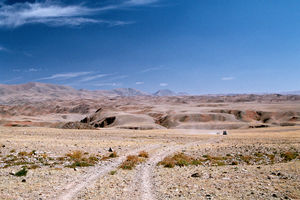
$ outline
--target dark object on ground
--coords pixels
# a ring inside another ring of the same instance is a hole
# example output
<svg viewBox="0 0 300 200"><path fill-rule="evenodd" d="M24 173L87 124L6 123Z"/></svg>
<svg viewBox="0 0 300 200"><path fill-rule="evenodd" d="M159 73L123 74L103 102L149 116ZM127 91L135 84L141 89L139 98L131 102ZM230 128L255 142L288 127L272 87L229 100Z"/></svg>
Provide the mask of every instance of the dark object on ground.
<svg viewBox="0 0 300 200"><path fill-rule="evenodd" d="M223 135L227 135L227 131L223 131Z"/></svg>
<svg viewBox="0 0 300 200"><path fill-rule="evenodd" d="M196 174L192 174L191 177L200 177L202 176L198 173L194 173Z"/></svg>

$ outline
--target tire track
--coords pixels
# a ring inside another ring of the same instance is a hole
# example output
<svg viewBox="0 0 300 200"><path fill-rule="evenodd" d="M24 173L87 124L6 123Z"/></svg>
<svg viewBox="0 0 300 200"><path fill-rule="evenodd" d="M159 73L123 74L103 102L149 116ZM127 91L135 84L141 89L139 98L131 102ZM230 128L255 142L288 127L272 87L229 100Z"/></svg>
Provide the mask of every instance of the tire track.
<svg viewBox="0 0 300 200"><path fill-rule="evenodd" d="M213 138L210 139L206 141L202 141L192 142L185 145L182 145L170 146L164 149L159 153L152 155L148 160L148 161L141 166L137 177L141 177L140 191L141 193L142 199L147 200L152 200L156 199L155 195L152 189L153 187L152 179L153 171L158 162L162 160L165 157L183 148L184 148L201 144L204 144L215 143L221 139L217 138L219 139Z"/></svg>
<svg viewBox="0 0 300 200"><path fill-rule="evenodd" d="M92 169L91 168L91 172L90 172L76 180L76 182L72 183L71 183L67 185L55 195L52 196L52 199L70 200L74 199L77 194L83 189L87 186L91 186L90 185L95 183L98 179L106 174L113 169L117 167L125 160L127 155L133 154L137 154L140 151L147 151L158 148L162 146L162 144L157 144L155 145L151 145L133 150L129 152L124 155L113 160L110 164L105 166L101 165L98 165Z"/></svg>

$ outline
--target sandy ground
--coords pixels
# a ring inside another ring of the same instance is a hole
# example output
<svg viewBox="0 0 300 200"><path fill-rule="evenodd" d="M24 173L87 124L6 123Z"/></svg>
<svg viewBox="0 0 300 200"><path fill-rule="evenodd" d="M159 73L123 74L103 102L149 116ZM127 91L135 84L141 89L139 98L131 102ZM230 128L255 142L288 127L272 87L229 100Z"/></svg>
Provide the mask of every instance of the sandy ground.
<svg viewBox="0 0 300 200"><path fill-rule="evenodd" d="M227 136L219 135L213 130L177 130L167 129L138 131L132 130L103 129L99 130L67 130L46 128L0 127L0 199L300 199L300 127L285 127L239 130L231 130ZM179 153L183 153L192 157L202 159L202 164L168 168L157 164L165 158ZM82 156L87 158L94 157L98 159L93 166L72 168L67 166L72 164L67 155L78 151L82 152ZM131 170L125 170L118 168L128 155L138 155L141 150L148 152L149 156ZM28 171L27 175L19 177L15 175L24 165ZM119 157L103 159L110 155L109 148L113 148ZM283 157L287 152L295 155L293 159L287 160ZM225 158L221 161L215 162L219 158ZM245 161L247 156L252 159ZM196 177L191 176L197 173Z"/></svg>

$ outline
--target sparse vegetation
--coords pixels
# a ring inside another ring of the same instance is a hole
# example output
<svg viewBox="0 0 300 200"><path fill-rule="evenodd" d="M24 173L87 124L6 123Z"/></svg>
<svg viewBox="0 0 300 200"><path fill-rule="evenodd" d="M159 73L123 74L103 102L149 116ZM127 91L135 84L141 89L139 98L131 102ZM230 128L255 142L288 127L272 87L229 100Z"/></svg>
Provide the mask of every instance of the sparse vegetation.
<svg viewBox="0 0 300 200"><path fill-rule="evenodd" d="M188 156L183 153L178 153L171 157L166 157L158 164L164 165L164 167L171 168L172 168L176 165L181 166L179 167L187 166L191 164L198 164L202 162L199 160L197 160L192 157Z"/></svg>
<svg viewBox="0 0 300 200"><path fill-rule="evenodd" d="M18 177L22 176L26 176L28 171L28 169L27 171L24 165L21 170L16 173L15 176L19 176Z"/></svg>
<svg viewBox="0 0 300 200"><path fill-rule="evenodd" d="M279 157L275 154L269 154L266 152L256 152L251 155L237 154L233 157L232 154L226 154L226 156L211 156L207 154L202 155L200 158L194 158L190 156L180 153L176 154L172 156L165 157L162 161L157 164L162 165L167 168L172 168L177 165L181 167L191 165L217 166L234 165L247 164L245 165L260 164L272 164L281 162L285 162L293 160L299 158L300 160L299 152L294 152L288 151L286 152L281 152Z"/></svg>
<svg viewBox="0 0 300 200"><path fill-rule="evenodd" d="M293 152L289 151L287 152L282 153L279 155L283 158L284 158L285 161L290 161L298 157L300 155L296 152Z"/></svg>
<svg viewBox="0 0 300 200"><path fill-rule="evenodd" d="M138 156L141 157L148 158L149 156L149 154L145 151L141 151Z"/></svg>
<svg viewBox="0 0 300 200"><path fill-rule="evenodd" d="M108 156L111 158L113 158L118 157L117 153L115 151L113 152Z"/></svg>
<svg viewBox="0 0 300 200"><path fill-rule="evenodd" d="M115 175L116 173L116 171L110 171L110 175Z"/></svg>
<svg viewBox="0 0 300 200"><path fill-rule="evenodd" d="M129 155L125 158L127 159L123 162L121 164L119 167L119 168L127 170L132 170L136 165L136 164L140 162L138 156L136 155Z"/></svg>
<svg viewBox="0 0 300 200"><path fill-rule="evenodd" d="M77 150L67 154L66 155L69 159L69 160L73 161L73 163L69 165L66 165L66 167L74 168L77 167L84 167L93 166L99 159L95 156L92 155L88 157L85 156L89 155L85 153L85 154L80 151ZM59 159L61 160L62 158L60 157Z"/></svg>

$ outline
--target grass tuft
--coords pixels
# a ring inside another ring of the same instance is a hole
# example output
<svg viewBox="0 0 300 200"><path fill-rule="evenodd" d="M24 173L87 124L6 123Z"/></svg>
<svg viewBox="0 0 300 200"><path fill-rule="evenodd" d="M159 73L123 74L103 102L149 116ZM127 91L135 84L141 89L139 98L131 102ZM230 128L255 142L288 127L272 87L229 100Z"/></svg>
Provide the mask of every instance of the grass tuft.
<svg viewBox="0 0 300 200"><path fill-rule="evenodd" d="M19 177L22 176L26 176L28 171L28 169L27 171L24 165L22 168L23 169L19 171L14 175Z"/></svg>
<svg viewBox="0 0 300 200"><path fill-rule="evenodd" d="M138 156L140 157L147 158L149 157L149 154L145 151L141 151Z"/></svg>

